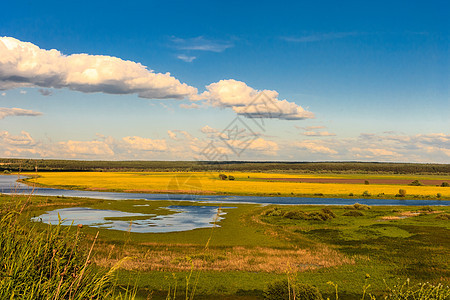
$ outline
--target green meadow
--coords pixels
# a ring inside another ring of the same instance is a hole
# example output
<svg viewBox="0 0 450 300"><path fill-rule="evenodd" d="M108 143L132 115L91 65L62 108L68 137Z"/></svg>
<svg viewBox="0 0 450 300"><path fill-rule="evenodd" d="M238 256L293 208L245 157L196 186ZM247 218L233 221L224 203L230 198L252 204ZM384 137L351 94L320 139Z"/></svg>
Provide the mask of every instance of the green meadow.
<svg viewBox="0 0 450 300"><path fill-rule="evenodd" d="M336 285L340 299L361 299L364 288L379 299L388 294L389 288L407 282L414 288L420 283L425 283L449 285L450 221L450 208L444 206L432 207L385 207L357 205L353 206L266 206L246 204L227 204L220 207L225 212L224 219L217 221L216 227L181 232L159 233L137 233L84 226L80 229L76 225L61 227L65 232L79 236L78 250L84 255L93 249L89 257L90 274L108 274L109 270L114 270L106 286L114 291L104 297L124 297L126 289L137 299L161 299L187 299L192 296L196 299L263 299L264 291L271 282L288 278L317 287L325 298L336 299ZM172 213L164 208L173 205L218 205L167 201L118 201L57 197L29 197L0 195L2 207L16 203L23 203L17 216L20 224L36 233L59 227L37 222L30 222L30 218L55 209L75 206L131 212L151 213L165 215Z"/></svg>

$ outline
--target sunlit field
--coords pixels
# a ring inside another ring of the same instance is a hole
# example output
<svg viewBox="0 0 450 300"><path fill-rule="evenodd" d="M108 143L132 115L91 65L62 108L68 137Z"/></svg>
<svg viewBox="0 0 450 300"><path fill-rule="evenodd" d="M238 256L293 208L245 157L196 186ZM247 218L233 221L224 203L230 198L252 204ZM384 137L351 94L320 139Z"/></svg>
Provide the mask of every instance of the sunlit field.
<svg viewBox="0 0 450 300"><path fill-rule="evenodd" d="M406 197L413 198L450 198L450 188L440 186L441 182L450 182L450 176L414 175L370 175L366 174L336 175L327 175L264 173L232 172L223 173L228 177L224 180L219 178L220 172L90 172L43 172L38 174L37 178L28 179L28 183L51 187L59 187L71 189L80 189L104 191L118 191L156 193L180 193L213 194L255 195L266 196L300 196L359 197L363 196L376 198L395 197L401 188L406 191ZM283 181L278 180L293 180L302 178L329 179L340 179L344 180L361 179L367 183L326 183ZM413 186L405 182L412 182L416 180L420 182L430 180L434 181L434 185L425 185ZM370 180L391 180L393 184L383 184L371 183ZM402 184L395 184L396 180L403 180ZM235 180L230 180L230 174Z"/></svg>

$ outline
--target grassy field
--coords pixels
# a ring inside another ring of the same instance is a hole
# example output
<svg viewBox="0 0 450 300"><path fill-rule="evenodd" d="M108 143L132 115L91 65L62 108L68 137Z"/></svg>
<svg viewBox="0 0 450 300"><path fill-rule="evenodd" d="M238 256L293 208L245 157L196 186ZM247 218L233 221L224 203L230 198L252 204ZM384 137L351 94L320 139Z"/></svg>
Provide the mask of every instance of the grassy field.
<svg viewBox="0 0 450 300"><path fill-rule="evenodd" d="M135 233L96 228L85 226L80 231L86 243L82 248L88 248L98 231L99 235L92 256L92 262L101 270L107 270L125 257L130 257L122 265L115 278L121 286L136 285L139 298L146 299L150 293L154 299L166 299L168 291L177 288L178 294L177 299L184 299L187 279L190 275L188 291L195 287L196 299L262 299L262 291L272 280L285 278L290 274L302 282L317 286L324 295L334 299L334 287L327 282L338 284L341 299L361 299L362 287L367 283L371 284L369 291L381 297L388 286L404 282L409 278L412 284L423 282L450 284L449 267L450 238L449 207L422 208L414 207L376 207L354 206L350 207L232 205L224 219L217 223L220 227L172 233ZM57 208L76 206L116 210L127 212L154 212L170 205L198 205L194 203L167 201L116 201L55 197L42 197L34 196L22 215L23 224L29 223L29 218ZM47 230L48 224L35 223L35 230ZM0 202L7 201L11 196L1 195ZM136 206L145 203L150 206Z"/></svg>
<svg viewBox="0 0 450 300"><path fill-rule="evenodd" d="M407 198L424 198L435 199L439 197L443 199L450 199L450 188L433 185L413 186L403 184L366 184L332 183L284 182L276 181L277 178L326 178L349 179L363 179L369 181L375 179L421 181L425 180L450 181L450 175L388 175L366 174L336 174L320 175L302 174L233 172L225 174L234 176L235 180L221 180L218 172L85 172L40 172L37 178L26 180L30 183L48 187L58 187L70 189L82 189L104 191L116 191L160 193L225 194L271 196L314 196L337 197L361 197L364 192L367 197L377 198L392 198L399 193L399 189L406 190Z"/></svg>

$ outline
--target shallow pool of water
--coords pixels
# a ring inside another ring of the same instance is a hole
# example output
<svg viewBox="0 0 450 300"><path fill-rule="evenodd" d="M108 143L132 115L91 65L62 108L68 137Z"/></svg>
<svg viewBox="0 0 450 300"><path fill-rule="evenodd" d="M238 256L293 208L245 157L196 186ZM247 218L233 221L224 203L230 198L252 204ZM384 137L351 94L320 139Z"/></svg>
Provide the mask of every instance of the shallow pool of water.
<svg viewBox="0 0 450 300"><path fill-rule="evenodd" d="M80 224L92 227L101 228L139 233L161 233L187 231L202 228L221 227L217 224L224 218L225 211L216 206L169 206L161 209L167 209L172 213L163 215L124 212L115 210L96 209L85 207L73 207L53 210L32 219L32 221L52 224L57 225L61 221L63 225Z"/></svg>

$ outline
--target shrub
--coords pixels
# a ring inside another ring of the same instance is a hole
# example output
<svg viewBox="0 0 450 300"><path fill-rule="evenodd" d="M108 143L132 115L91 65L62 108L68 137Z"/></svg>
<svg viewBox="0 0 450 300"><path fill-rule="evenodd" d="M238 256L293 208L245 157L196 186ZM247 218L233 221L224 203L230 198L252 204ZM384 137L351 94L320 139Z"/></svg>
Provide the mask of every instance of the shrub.
<svg viewBox="0 0 450 300"><path fill-rule="evenodd" d="M442 197L441 193L437 193L437 198L441 198Z"/></svg>
<svg viewBox="0 0 450 300"><path fill-rule="evenodd" d="M329 215L331 218L335 218L336 216L336 215L331 209L327 208L323 208L322 211L325 214Z"/></svg>
<svg viewBox="0 0 450 300"><path fill-rule="evenodd" d="M399 189L398 197L405 197L406 195L406 190L404 189Z"/></svg>
<svg viewBox="0 0 450 300"><path fill-rule="evenodd" d="M231 175L229 175L228 178L230 180L235 180L235 177Z"/></svg>
<svg viewBox="0 0 450 300"><path fill-rule="evenodd" d="M354 194L353 193L349 193L349 196L354 196Z"/></svg>
<svg viewBox="0 0 450 300"><path fill-rule="evenodd" d="M226 180L228 177L227 175L223 174L219 174L219 178L222 180Z"/></svg>
<svg viewBox="0 0 450 300"><path fill-rule="evenodd" d="M356 217L361 216L365 216L363 215L365 214L360 211L356 210L353 210L349 211L343 214L343 216L352 216Z"/></svg>
<svg viewBox="0 0 450 300"><path fill-rule="evenodd" d="M365 185L369 185L369 181L367 180L365 180L364 183Z"/></svg>
<svg viewBox="0 0 450 300"><path fill-rule="evenodd" d="M362 195L362 196L366 197L370 197L371 195L368 191L364 191Z"/></svg>
<svg viewBox="0 0 450 300"><path fill-rule="evenodd" d="M442 182L441 187L449 187L450 185L448 182Z"/></svg>
<svg viewBox="0 0 450 300"><path fill-rule="evenodd" d="M308 220L310 219L308 214L302 211L298 210L293 210L295 211L289 211L284 214L284 217L290 219L297 219Z"/></svg>
<svg viewBox="0 0 450 300"><path fill-rule="evenodd" d="M408 185L413 186L422 186L423 184L419 182L421 181L416 180L413 181Z"/></svg>
<svg viewBox="0 0 450 300"><path fill-rule="evenodd" d="M290 299L309 300L324 300L319 290L315 287L307 284L295 283L290 283L285 278L284 280L280 280L269 283L264 292L264 298L268 300L286 300Z"/></svg>
<svg viewBox="0 0 450 300"><path fill-rule="evenodd" d="M370 208L370 206L362 204L356 203L352 206L352 207L357 210L369 210Z"/></svg>
<svg viewBox="0 0 450 300"><path fill-rule="evenodd" d="M437 216L436 219L445 220L450 220L450 214L441 214Z"/></svg>
<svg viewBox="0 0 450 300"><path fill-rule="evenodd" d="M276 207L274 208L273 208L266 210L262 212L262 215L269 216L281 216L285 213L284 212Z"/></svg>

